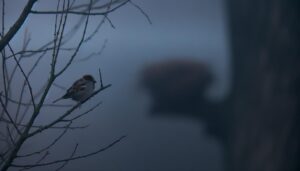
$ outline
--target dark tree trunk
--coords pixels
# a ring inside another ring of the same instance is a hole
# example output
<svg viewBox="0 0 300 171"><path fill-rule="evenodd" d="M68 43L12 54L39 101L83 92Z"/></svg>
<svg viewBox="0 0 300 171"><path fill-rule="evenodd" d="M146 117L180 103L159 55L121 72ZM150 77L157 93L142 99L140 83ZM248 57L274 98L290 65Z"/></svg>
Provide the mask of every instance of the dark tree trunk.
<svg viewBox="0 0 300 171"><path fill-rule="evenodd" d="M229 160L230 158L229 170L234 171L300 171L300 151L299 147L300 141L300 55L300 0L274 0L270 1L260 0L228 0L233 60L233 78L232 101L234 120L234 124L229 142Z"/></svg>

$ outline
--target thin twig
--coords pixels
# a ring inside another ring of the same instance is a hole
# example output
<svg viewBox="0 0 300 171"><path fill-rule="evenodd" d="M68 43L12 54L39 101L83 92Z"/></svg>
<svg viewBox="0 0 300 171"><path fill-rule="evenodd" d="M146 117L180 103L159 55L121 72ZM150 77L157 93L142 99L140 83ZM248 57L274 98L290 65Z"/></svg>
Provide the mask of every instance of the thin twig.
<svg viewBox="0 0 300 171"><path fill-rule="evenodd" d="M67 64L62 68L64 69L60 69L62 70L58 72L55 76L56 77L60 76L66 69L70 66L78 52L85 38L86 31L88 26L89 19L89 15L88 15L85 23L84 28L80 42L79 42L77 47L76 48L76 49L72 55L71 55L70 59ZM91 6L90 8L89 6L89 10L88 13L90 13Z"/></svg>
<svg viewBox="0 0 300 171"><path fill-rule="evenodd" d="M132 0L129 0L129 3L135 7L145 16L149 23L150 24L152 24L152 22L149 16L141 7L136 4L137 3L132 2Z"/></svg>
<svg viewBox="0 0 300 171"><path fill-rule="evenodd" d="M94 4L98 3L100 0L96 0L92 2L94 3L93 6L94 7L90 10L100 10L108 7L109 6L116 4L121 3L127 0L113 0L112 2L106 3L102 5L98 6L94 6ZM83 4L75 6L71 8L69 9L71 10L77 10L81 8L85 8L89 6L88 4Z"/></svg>
<svg viewBox="0 0 300 171"><path fill-rule="evenodd" d="M15 167L37 167L51 165L61 163L63 162L75 160L90 157L88 156L92 156L107 150L111 148L113 146L118 143L127 136L123 136L119 138L110 144L105 147L98 150L94 152L89 153L82 155L81 155L74 157L58 160L57 160L50 162L43 163L39 164L34 164L30 165L30 164L25 165L17 164L13 164L10 166Z"/></svg>
<svg viewBox="0 0 300 171"><path fill-rule="evenodd" d="M54 141L47 146L35 152L32 152L28 154L20 155L17 156L18 158L27 157L35 155L40 154L43 152L48 150L56 144L63 136L67 133L68 129L64 129L62 133L56 138L55 137ZM70 126L72 123L71 121L66 127L66 128Z"/></svg>
<svg viewBox="0 0 300 171"><path fill-rule="evenodd" d="M2 0L2 35L6 34L5 33L5 0ZM0 37L3 38L3 36Z"/></svg>
<svg viewBox="0 0 300 171"><path fill-rule="evenodd" d="M58 88L66 91L67 89L67 88L57 84L58 83L53 83L53 87L54 86Z"/></svg>
<svg viewBox="0 0 300 171"><path fill-rule="evenodd" d="M51 129L66 129L66 128L70 130L81 129L87 128L90 125L84 125L82 126L67 126L69 127L65 126L55 126L48 128ZM4 122L8 124L12 124L13 123L8 120L3 118L0 121ZM30 127L35 128L40 128L38 129L45 127L42 125L33 125ZM16 123L17 126L23 127L27 127L27 125L26 124ZM68 122L77 119L77 118L73 119L70 119ZM68 121L64 121L66 122Z"/></svg>
<svg viewBox="0 0 300 171"><path fill-rule="evenodd" d="M99 70L99 75L100 85L101 89L103 87L103 83L100 67L99 69L98 72Z"/></svg>
<svg viewBox="0 0 300 171"><path fill-rule="evenodd" d="M0 41L0 53L3 49L9 42L14 36L21 27L25 21L31 10L31 9L37 0L29 0L26 5L19 17L12 27L9 30L3 37Z"/></svg>
<svg viewBox="0 0 300 171"><path fill-rule="evenodd" d="M76 144L75 148L74 148L72 153L71 154L69 158L73 158L77 150L78 146L78 144ZM65 161L60 167L55 170L58 171L62 169L67 165L69 161Z"/></svg>
<svg viewBox="0 0 300 171"><path fill-rule="evenodd" d="M44 53L40 55L30 70L27 75L28 79L29 78L40 62L42 58L46 53L45 51ZM21 102L23 100L23 96L26 83L26 80L24 80L22 87L21 93L19 99L18 103L19 102ZM19 103L17 107L16 115L15 116L15 120L17 121L18 119L21 107L21 104ZM20 123L22 121L21 119Z"/></svg>
<svg viewBox="0 0 300 171"><path fill-rule="evenodd" d="M21 134L21 133L19 129L15 123L7 110L7 109L3 102L1 96L0 98L0 102L5 114L7 115L10 121L13 125L16 130L17 130L18 134L22 135ZM2 92L0 92L0 95L2 95Z"/></svg>
<svg viewBox="0 0 300 171"><path fill-rule="evenodd" d="M28 137L34 136L34 135L39 133L53 126L63 120L68 116L76 109L81 105L85 103L88 100L102 91L106 89L111 86L110 84L105 86L104 86L100 88L89 96L89 97L80 103L77 104L67 111L62 115L58 118L52 122L44 126L44 127L32 132L33 133L28 134Z"/></svg>
<svg viewBox="0 0 300 171"><path fill-rule="evenodd" d="M32 54L42 53L46 53L44 52L50 51L54 49L54 47L50 47L48 48L43 48L35 50L22 50L18 52L15 52L15 55L21 55L24 57L22 58L27 58L32 56ZM65 48L61 47L60 50L64 51L68 51L75 50L75 48ZM13 57L13 55L9 55L5 58L8 59L10 58Z"/></svg>
<svg viewBox="0 0 300 171"><path fill-rule="evenodd" d="M81 114L77 116L67 120L63 120L66 121L73 121L79 118L80 118L85 115L89 113L95 109L101 104L103 103L100 102L98 103L88 110Z"/></svg>
<svg viewBox="0 0 300 171"><path fill-rule="evenodd" d="M32 87L28 79L28 78L19 62L16 57L15 54L14 57L15 61L18 66L18 67L20 70L24 78L25 79L28 86L29 92L30 92L31 100L33 104L34 109L36 107L35 103L34 98ZM14 54L14 53L14 52L12 48L8 43L8 46L12 53Z"/></svg>
<svg viewBox="0 0 300 171"><path fill-rule="evenodd" d="M8 136L10 140L13 145L14 147L15 145L15 141L11 132L9 128L9 126L6 126L7 131L8 135Z"/></svg>
<svg viewBox="0 0 300 171"><path fill-rule="evenodd" d="M35 14L64 14L69 13L67 14L82 15L90 16L99 15L105 15L114 11L123 6L129 2L129 0L126 0L126 1L115 7L108 11L102 12L91 12L75 11L70 11L72 10L64 11L66 10L58 11L39 11L31 10L30 13Z"/></svg>
<svg viewBox="0 0 300 171"><path fill-rule="evenodd" d="M38 164L44 160L45 158L46 160L47 155L48 157L50 153L48 152L50 151L46 151L44 155L37 161L36 160L36 164ZM26 167L21 169L18 171L22 171L31 169L33 167Z"/></svg>

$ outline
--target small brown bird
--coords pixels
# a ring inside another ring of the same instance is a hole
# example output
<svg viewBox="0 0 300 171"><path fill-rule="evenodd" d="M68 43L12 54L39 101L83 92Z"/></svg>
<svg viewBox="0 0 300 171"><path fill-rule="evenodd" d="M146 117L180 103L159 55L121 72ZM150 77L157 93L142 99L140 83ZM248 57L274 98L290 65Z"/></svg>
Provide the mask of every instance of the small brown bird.
<svg viewBox="0 0 300 171"><path fill-rule="evenodd" d="M55 103L60 100L65 99L69 99L69 98L75 101L80 102L84 100L90 96L94 91L96 81L95 80L91 75L84 75L84 76L73 83L73 84L67 91L63 96L53 101L53 103Z"/></svg>

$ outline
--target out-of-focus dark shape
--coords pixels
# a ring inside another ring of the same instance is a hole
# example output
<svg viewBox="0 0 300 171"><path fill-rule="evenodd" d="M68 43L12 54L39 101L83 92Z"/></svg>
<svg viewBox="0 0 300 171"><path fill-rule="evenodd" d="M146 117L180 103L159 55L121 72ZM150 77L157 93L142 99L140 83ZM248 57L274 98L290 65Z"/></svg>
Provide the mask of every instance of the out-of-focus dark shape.
<svg viewBox="0 0 300 171"><path fill-rule="evenodd" d="M235 122L232 132L228 149L230 156L229 170L234 171L299 171L300 169L300 105L300 87L299 83L300 75L300 1L275 0L273 1L249 0L227 0L230 23L231 38L232 42L233 66L232 108L234 112L233 115Z"/></svg>
<svg viewBox="0 0 300 171"><path fill-rule="evenodd" d="M222 111L225 106L223 102L214 102L210 101L205 98L205 93L213 81L213 77L208 66L206 64L196 60L186 59L183 58L177 59L168 60L152 64L145 68L142 75L142 84L149 93L152 98L152 103L151 110L152 114L171 117L175 116L188 118L205 122L208 134L217 138L223 141L227 136L227 118Z"/></svg>
<svg viewBox="0 0 300 171"><path fill-rule="evenodd" d="M211 82L211 75L207 68L204 64L197 62L186 60L174 60L157 63L148 67L144 71L143 80L143 84L150 92L154 99L153 111L168 111L172 112L193 111L197 110L195 103L203 100L203 94Z"/></svg>
<svg viewBox="0 0 300 171"><path fill-rule="evenodd" d="M300 9L300 1L277 0L273 1L249 0L227 0L229 14L232 49L232 67L233 75L231 91L229 96L221 102L208 102L203 95L212 78L207 67L203 64L192 61L177 60L159 63L149 67L145 70L143 83L148 89L153 98L155 112L163 111L172 114L171 116L185 116L203 120L207 125L208 132L223 141L225 150L226 169L232 171L300 171L300 47Z"/></svg>

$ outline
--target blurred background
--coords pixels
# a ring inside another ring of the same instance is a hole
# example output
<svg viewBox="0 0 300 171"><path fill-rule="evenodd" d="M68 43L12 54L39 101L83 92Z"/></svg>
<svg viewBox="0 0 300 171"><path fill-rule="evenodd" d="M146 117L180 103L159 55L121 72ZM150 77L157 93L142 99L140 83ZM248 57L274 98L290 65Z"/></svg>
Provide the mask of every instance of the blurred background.
<svg viewBox="0 0 300 171"><path fill-rule="evenodd" d="M295 163L299 157L299 142L298 127L299 119L298 98L299 72L297 68L299 63L297 46L299 42L299 24L295 22L299 14L296 7L299 3L277 1L273 3L243 2L236 0L187 0L183 1L161 0L140 0L135 2L150 16L152 24L133 6L127 5L108 15L115 28L106 22L95 37L78 52L78 60L105 47L101 55L96 55L85 61L76 61L55 83L67 88L77 79L86 73L94 75L98 80L98 68L101 68L104 84L112 84L112 87L99 94L80 109L78 114L99 101L103 102L99 108L78 122L78 125L90 124L87 129L70 131L58 144L49 160L68 157L74 145L79 142L79 153L91 152L99 147L103 147L121 136L126 135L126 139L107 151L88 158L69 163L63 170L79 171L84 170L94 171L99 170L120 171L181 171L206 170L210 171L237 170L295 170L300 167ZM31 48L38 47L52 38L54 16L40 15L31 15L11 43L16 49L21 47L26 28L31 36ZM24 145L23 152L31 151L47 143L57 135L58 131L47 131ZM31 78L34 87L38 89L46 80L50 65L48 55ZM25 3L18 1L8 1L6 15L7 26L11 25L19 15ZM36 123L42 124L57 117L65 109L57 108L44 108ZM36 3L34 9L44 10L55 9L56 2L43 0ZM53 87L47 98L48 104L63 94L64 90ZM90 22L91 28L96 26L101 18L92 16ZM73 26L78 17L70 16L69 24ZM69 99L61 102L61 104L74 104ZM23 65L31 65L33 61L25 61ZM63 65L65 51L60 56ZM53 170L52 165L42 170ZM274 143L280 139L285 139L279 144ZM21 163L29 163L20 159ZM283 63L282 56L286 57ZM285 16L288 11L292 12Z"/></svg>

